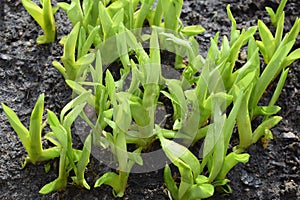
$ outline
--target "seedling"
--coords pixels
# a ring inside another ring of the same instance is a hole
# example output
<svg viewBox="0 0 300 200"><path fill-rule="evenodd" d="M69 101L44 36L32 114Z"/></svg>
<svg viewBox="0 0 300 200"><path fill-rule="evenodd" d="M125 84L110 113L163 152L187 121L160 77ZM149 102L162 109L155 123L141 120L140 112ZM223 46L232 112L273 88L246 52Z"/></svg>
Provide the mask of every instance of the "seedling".
<svg viewBox="0 0 300 200"><path fill-rule="evenodd" d="M73 170L76 175L72 178L75 183L88 189L91 189L84 178L84 172L86 167L89 162L89 158L91 149L91 135L88 136L84 144L83 150L77 150L72 148L71 126L78 116L82 111L86 103L86 99L89 95L88 91L77 97L70 102L65 106L61 112L60 117L60 121L52 111L48 110L48 122L53 132L49 132L46 136L46 138L54 142L58 146L60 147L59 170L59 174L58 178L51 182L45 185L40 191L40 193L45 194L56 190L60 190L65 189L70 171Z"/></svg>
<svg viewBox="0 0 300 200"><path fill-rule="evenodd" d="M181 145L166 139L159 132L158 134L162 147L164 151L173 164L178 167L181 177L181 181L178 187L172 177L170 168L166 164L164 171L164 179L167 187L172 196L174 200L187 199L198 199L207 198L213 195L214 191L214 185L210 184L208 178L200 174L200 164L197 158L185 147Z"/></svg>
<svg viewBox="0 0 300 200"><path fill-rule="evenodd" d="M23 169L26 165L26 164L31 163L36 164L37 162L46 161L58 157L60 153L60 147L52 147L48 149L42 149L42 141L41 139L42 135L42 131L45 125L42 121L42 118L44 110L44 93L38 99L33 110L31 114L30 121L30 125L29 130L23 125L14 111L3 103L2 102L2 107L11 125L19 137L24 147L28 154L22 166Z"/></svg>
<svg viewBox="0 0 300 200"><path fill-rule="evenodd" d="M59 118L52 112L48 110L48 123L52 131L44 137L57 146L42 150L41 140L43 105L43 95L39 98L31 116L29 132L24 126L13 111L2 103L3 109L25 148L28 153L24 166L28 161L33 163L59 157L59 177L43 187L39 192L44 194L65 188L71 171L74 171L73 182L88 189L90 188L84 177L84 171L88 163L92 146L96 148L107 148L116 159L117 171L104 173L93 186L98 187L104 184L111 186L116 197L123 197L133 164L144 165L141 152L147 150L154 141L159 141L163 151L170 161L178 168L180 175L179 184L174 181L169 165L165 165L164 176L166 185L173 199L200 199L212 196L216 187L220 187L227 192L231 191L226 174L239 162L248 162L250 155L243 152L262 137L266 140L272 138L271 128L282 119L276 115L281 108L275 105L288 74L286 67L296 60L300 58L300 49L291 51L300 30L300 18L296 20L290 32L283 37L284 16L283 7L287 1L283 0L275 14L269 7L267 9L276 28L275 37L262 21L258 20L258 26L251 27L246 30L237 30L237 25L228 5L227 12L232 25L230 38L223 36L220 49L218 32L211 40L211 45L205 59L199 53L199 47L193 35L201 33L205 30L200 26L183 27L179 17L183 0L158 0L154 6L154 0L93 1L89 0L72 0L71 4L58 3L66 12L74 27L70 34L61 41L64 46L64 53L61 58L63 65L56 61L52 63L62 74L77 97L64 107ZM167 129L155 123L155 114L159 95L164 95L172 102L174 125ZM179 80L164 78L162 72L160 49L167 49L176 54L175 68L183 68L182 78ZM85 139L83 150L72 149L71 125L79 115L91 128L91 132ZM267 106L258 105L268 86L281 73L280 78L273 95ZM110 71L102 68L118 59L121 61L120 79L116 81ZM30 6L37 10L33 13L36 20L41 16L50 15L51 6L48 1L43 0L44 13L30 3ZM232 149L227 149L236 126L239 137L239 144ZM245 63L236 70L236 62L243 47L247 49ZM202 147L197 158L187 147L198 144L203 139ZM146 19L152 27L150 36L135 28L142 28ZM88 104L95 112L94 119L90 119L82 109ZM253 132L252 121L259 116L263 116L261 123ZM146 53L140 42L147 41L150 37L150 54ZM261 73L260 55L264 60L266 66ZM258 29L261 41L255 41L254 36ZM188 62L183 65L182 60L186 55ZM129 87L125 85L127 78L131 80ZM128 143L132 149L128 152Z"/></svg>
<svg viewBox="0 0 300 200"><path fill-rule="evenodd" d="M54 41L55 41L56 35L56 29L54 15L57 10L57 8L52 9L51 1L49 0L40 0L40 4L42 5L42 8L40 7L32 1L30 0L22 0L22 3L24 7L28 12L40 26L44 32L44 35L40 36L36 40L38 44L43 44L50 43Z"/></svg>
<svg viewBox="0 0 300 200"><path fill-rule="evenodd" d="M284 11L283 11L285 6L287 2L287 0L281 0L279 5L276 11L276 13L274 12L272 8L268 7L266 7L266 10L270 16L272 24L273 24L273 26L277 27L281 17L282 17L283 14L284 16Z"/></svg>
<svg viewBox="0 0 300 200"><path fill-rule="evenodd" d="M67 37L64 46L64 53L61 59L64 65L63 67L59 62L55 61L52 63L57 70L63 75L65 79L75 80L76 78L80 79L80 77L83 72L88 65L92 63L95 57L94 53L87 53L93 41L91 37L89 38L84 38L85 34L81 31L82 35L79 36L80 29L80 23L78 22ZM78 55L76 59L76 47L78 39L78 37L80 37L80 45L81 49L78 49ZM97 31L97 26L93 32ZM95 34L91 34L92 37Z"/></svg>

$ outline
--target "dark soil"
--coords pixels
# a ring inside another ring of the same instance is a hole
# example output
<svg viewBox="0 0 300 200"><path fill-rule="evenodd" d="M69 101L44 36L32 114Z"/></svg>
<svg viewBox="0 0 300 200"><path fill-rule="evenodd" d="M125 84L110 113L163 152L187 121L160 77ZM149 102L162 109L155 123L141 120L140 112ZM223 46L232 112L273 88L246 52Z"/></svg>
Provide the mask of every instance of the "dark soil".
<svg viewBox="0 0 300 200"><path fill-rule="evenodd" d="M42 32L38 26L25 10L19 1L4 0L0 2L0 101L5 103L16 111L22 122L28 125L30 113L37 98L41 93L45 93L45 107L59 114L62 107L70 100L71 90L66 86L62 77L51 65L52 60L58 60L62 53L62 48L58 42L60 38L67 34L71 28L64 13L60 11L55 15L58 28L58 37L56 42L48 45L36 45L35 40ZM216 194L212 199L300 199L300 83L300 62L296 61L290 68L290 72L283 91L278 102L282 109L279 114L285 118L273 130L274 140L270 141L266 149L259 143L249 148L247 152L251 155L249 163L237 165L228 175L233 192L229 195ZM19 139L10 126L1 107L0 110L0 199L113 199L111 188L107 186L102 186L88 191L69 184L65 191L42 195L38 193L42 186L56 178L58 169L56 160L51 161L51 170L46 174L44 168L45 162L34 166L29 164L23 171L20 168L26 153ZM230 22L226 16L226 5L231 3L231 9L236 19L239 28L246 28L257 23L257 19L262 19L266 24L270 25L269 19L264 6L275 8L279 5L275 0L246 0L242 1L224 0L196 0L194 1L185 1L182 15L182 19L185 24L199 24L206 28L206 33L196 37L201 45L201 52L204 56L209 46L209 40L217 31L222 35L229 35L230 29ZM124 199L169 199L162 177L163 171L159 171L145 174L132 174L129 179L128 186ZM285 31L289 31L296 17L300 17L300 0L289 0L285 9L286 13ZM88 182L92 185L99 176L110 169L105 166L100 165L98 161L92 158L86 176ZM75 136L74 145L81 145L80 140ZM295 49L300 47L299 37Z"/></svg>

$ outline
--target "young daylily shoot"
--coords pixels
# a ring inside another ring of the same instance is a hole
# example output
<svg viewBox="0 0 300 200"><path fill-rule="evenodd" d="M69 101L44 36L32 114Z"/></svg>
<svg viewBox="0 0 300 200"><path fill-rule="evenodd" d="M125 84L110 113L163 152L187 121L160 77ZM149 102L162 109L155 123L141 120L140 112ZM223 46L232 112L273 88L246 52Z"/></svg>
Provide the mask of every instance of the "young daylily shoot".
<svg viewBox="0 0 300 200"><path fill-rule="evenodd" d="M59 168L59 174L58 178L51 182L45 185L40 191L40 193L45 194L56 190L60 190L65 189L69 175L70 171L73 170L75 175L72 179L76 184L86 188L91 189L84 178L85 167L86 167L89 161L90 154L91 148L91 137L90 135L87 137L82 150L73 149L72 145L71 126L78 116L81 114L86 103L86 100L89 95L88 91L77 97L67 104L63 109L60 115L60 121L57 117L52 111L48 110L48 122L52 131L47 134L46 137L48 140L53 141L56 145L60 147Z"/></svg>
<svg viewBox="0 0 300 200"><path fill-rule="evenodd" d="M14 111L3 103L2 102L2 107L11 125L19 137L24 147L28 154L22 166L22 168L26 166L27 163L31 163L36 164L37 162L50 160L59 156L60 152L60 147L52 147L47 149L43 149L42 144L42 131L45 125L42 121L44 109L44 93L38 99L33 110L31 114L30 121L30 125L29 130L23 125Z"/></svg>
<svg viewBox="0 0 300 200"><path fill-rule="evenodd" d="M55 22L54 15L58 8L52 8L51 1L49 0L40 0L40 4L42 5L42 8L40 7L32 1L30 0L22 0L22 3L24 7L39 25L42 29L44 33L44 35L40 36L36 40L38 44L44 44L54 42L56 38L56 26Z"/></svg>
<svg viewBox="0 0 300 200"><path fill-rule="evenodd" d="M40 189L40 193L45 194L66 188L68 181L90 190L90 186L85 177L85 170L89 163L92 150L109 152L112 156L115 169L99 175L93 185L98 188L105 184L112 187L114 197L124 197L131 170L147 168L145 156L157 143L166 159L159 167L164 169L164 180L170 197L175 200L197 200L211 197L218 188L226 192L232 192L226 175L236 164L248 162L250 156L245 150L261 139L267 141L273 137L271 129L283 118L277 115L281 108L276 104L288 75L288 66L300 58L300 49L293 49L300 31L300 19L296 19L290 31L284 35L284 7L288 0L282 0L276 12L269 8L267 10L276 29L274 34L262 20L258 20L257 25L238 31L237 23L228 5L227 12L231 25L230 37L225 36L221 38L219 33L210 39L210 46L205 57L199 54L200 48L194 35L204 32L204 28L198 25L184 27L180 19L183 0L71 0L71 3L59 2L58 6L64 10L73 26L71 32L60 41L64 48L60 61L54 61L53 65L64 77L68 86L72 89L74 98L61 110L59 118L54 112L48 110L46 123L42 121L44 109L44 94L39 97L31 114L29 130L25 127L12 109L2 103L2 107L11 125L19 137L28 154L23 165L45 161L58 157L59 164L58 177ZM30 0L22 0L23 5L44 30L44 35L39 37L37 42L43 44L55 40L55 26L53 14L57 10L52 8L50 0L40 0L42 9ZM83 137L83 146L80 150L73 148L72 124L79 118L90 130ZM169 77L164 72L162 51L174 54L174 59L167 66L167 73L172 72L181 73L178 77ZM52 131L43 136L55 146L46 149L42 147L42 130L47 123ZM261 100L274 80L279 80L269 101L265 106ZM234 132L239 137L232 149L230 144ZM159 110L167 113L159 123ZM177 168L178 179L174 179L174 168ZM254 127L253 119L259 119ZM149 25L150 29L144 30L145 25Z"/></svg>

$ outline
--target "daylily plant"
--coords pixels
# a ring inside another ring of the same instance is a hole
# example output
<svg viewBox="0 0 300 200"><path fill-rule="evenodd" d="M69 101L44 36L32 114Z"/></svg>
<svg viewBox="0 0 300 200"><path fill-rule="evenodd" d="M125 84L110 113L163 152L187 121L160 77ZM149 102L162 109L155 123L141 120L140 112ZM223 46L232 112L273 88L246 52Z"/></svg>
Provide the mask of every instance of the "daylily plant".
<svg viewBox="0 0 300 200"><path fill-rule="evenodd" d="M28 12L40 26L42 29L44 33L44 35L40 36L36 40L38 44L44 44L53 42L56 38L56 26L55 22L54 15L58 8L52 8L51 1L49 0L40 0L40 4L42 5L42 8L40 7L32 1L30 0L22 0L22 3L25 8Z"/></svg>
<svg viewBox="0 0 300 200"><path fill-rule="evenodd" d="M60 147L52 147L47 149L43 149L42 144L42 130L46 124L42 122L42 120L44 109L44 93L38 99L33 110L31 114L30 121L30 125L29 130L23 125L16 114L13 110L2 103L2 107L12 127L15 131L19 137L24 147L28 154L22 166L22 168L26 166L27 163L31 163L36 164L37 162L50 160L59 156L60 152Z"/></svg>
<svg viewBox="0 0 300 200"><path fill-rule="evenodd" d="M65 106L58 118L53 112L48 111L47 121L52 131L44 136L56 146L46 149L42 148L41 137L42 129L47 124L42 122L44 95L40 96L31 114L29 130L21 123L14 111L2 103L2 107L13 128L20 138L28 154L24 164L30 162L35 163L59 157L59 173L58 178L44 186L39 192L44 194L66 188L70 171L74 171L73 183L91 189L84 177L84 171L88 164L92 148L100 148L111 152L117 166L116 170L104 173L94 184L94 188L105 184L112 186L115 197L122 197L125 192L129 175L135 163L143 167L144 161L141 153L147 153L154 141L159 142L164 153L171 163L178 168L181 180L174 180L171 168L166 164L164 170L165 185L174 200L207 198L213 195L216 187L226 192L232 192L226 175L236 164L248 162L250 155L244 151L261 138L267 140L272 138L271 129L283 118L276 115L281 108L275 105L288 74L288 66L300 57L300 49L292 50L300 31L300 19L297 18L290 32L283 36L284 20L284 6L288 0L282 0L275 14L271 8L266 8L276 29L275 36L260 19L257 26L250 27L246 30L239 30L228 5L227 11L232 27L229 38L224 36L219 47L220 36L218 32L211 40L210 47L205 58L199 55L199 45L193 36L205 31L200 25L184 27L179 19L183 0L97 0L73 0L69 3L58 3L59 7L65 10L73 26L71 33L60 41L64 46L64 52L61 58L62 64L56 61L52 63L64 77L68 86L73 90L74 99ZM38 43L45 43L54 38L49 36L54 30L53 10L49 0L41 1L43 9L28 1L22 0L24 6L44 30L45 37L38 39ZM82 118L91 129L84 140L83 150L73 149L71 126L78 117ZM162 49L176 54L174 69L182 69L181 78L165 78L162 74L162 58L160 53ZM156 123L155 119L160 95L168 98L173 109L169 128ZM280 74L279 80L268 105L260 105L260 101L268 87ZM107 66L120 60L120 77L115 77ZM240 68L235 67L242 47L246 47L246 57ZM239 144L233 148L229 149L230 140L235 130L239 136ZM252 121L259 116L263 116L260 124L253 130ZM193 145L202 145L197 156L191 152ZM94 112L91 118L84 109L88 105ZM142 32L146 21L151 27L150 31ZM149 51L143 48L143 43L149 44ZM254 36L257 31L261 39L256 40ZM265 68L261 69L263 59ZM184 57L188 62L182 63Z"/></svg>

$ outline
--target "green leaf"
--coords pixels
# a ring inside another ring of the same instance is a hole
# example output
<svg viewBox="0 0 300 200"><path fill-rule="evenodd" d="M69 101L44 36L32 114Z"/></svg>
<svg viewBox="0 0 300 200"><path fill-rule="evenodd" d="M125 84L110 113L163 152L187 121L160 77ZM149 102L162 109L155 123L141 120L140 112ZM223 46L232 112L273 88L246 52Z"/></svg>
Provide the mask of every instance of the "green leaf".
<svg viewBox="0 0 300 200"><path fill-rule="evenodd" d="M129 98L129 94L128 96L127 93L118 93L117 96L120 103L120 104L114 107L115 108L114 113L114 119L116 122L118 126L123 132L127 132L130 126L132 120L131 119L131 112L129 103L127 99Z"/></svg>
<svg viewBox="0 0 300 200"><path fill-rule="evenodd" d="M91 92L89 91L82 93L74 99L73 99L66 105L64 107L61 111L60 118L61 123L64 119L66 113L70 110L78 105L79 105L86 102L87 98L91 95Z"/></svg>
<svg viewBox="0 0 300 200"><path fill-rule="evenodd" d="M98 19L100 20L102 29L104 36L104 40L105 40L109 37L111 36L111 30L113 26L113 22L111 17L107 11L107 10L104 6L102 2L99 2L99 14Z"/></svg>
<svg viewBox="0 0 300 200"><path fill-rule="evenodd" d="M224 148L225 148L224 152L224 156L226 155L227 151L228 148L227 148L230 142L231 137L233 132L234 127L236 124L236 119L239 112L240 107L242 103L244 93L242 92L244 91L240 91L239 95L237 97L234 101L233 104L234 104L232 109L231 110L229 115L225 122L223 133L224 135Z"/></svg>
<svg viewBox="0 0 300 200"><path fill-rule="evenodd" d="M44 169L47 174L50 170L51 168L51 167L50 163L46 163L44 166Z"/></svg>
<svg viewBox="0 0 300 200"><path fill-rule="evenodd" d="M267 49L262 51L263 53L265 52L266 54L263 54L264 58L266 64L268 64L274 53L276 49L275 42L275 40L271 32L265 24L260 20L258 20L258 28L262 42L264 46L264 48L268 48Z"/></svg>
<svg viewBox="0 0 300 200"><path fill-rule="evenodd" d="M86 54L82 54L82 48L83 44L85 41L87 36L85 35L87 34L86 31L82 25L80 28L77 44L77 59L78 59L84 55Z"/></svg>
<svg viewBox="0 0 300 200"><path fill-rule="evenodd" d="M273 25L276 24L276 19L275 14L272 8L268 7L265 8L269 15L271 19Z"/></svg>
<svg viewBox="0 0 300 200"><path fill-rule="evenodd" d="M164 2L166 2L162 0L158 0L158 1L154 14L153 18L152 25L157 26L161 26L163 16L164 8Z"/></svg>
<svg viewBox="0 0 300 200"><path fill-rule="evenodd" d="M61 8L66 12L67 12L68 8L69 10L70 4L64 2L60 2L56 4Z"/></svg>
<svg viewBox="0 0 300 200"><path fill-rule="evenodd" d="M62 65L57 61L53 61L52 64L63 76L65 78L67 78L66 71L66 69L62 66L64 65Z"/></svg>
<svg viewBox="0 0 300 200"><path fill-rule="evenodd" d="M53 147L43 150L39 158L39 161L47 161L53 159L57 157L59 157L61 150L60 146L58 147Z"/></svg>
<svg viewBox="0 0 300 200"><path fill-rule="evenodd" d="M47 136L52 138L53 140L57 140L62 147L63 149L67 149L68 144L67 133L67 132L63 126L59 124L58 126L50 126L53 132L52 134L47 134Z"/></svg>
<svg viewBox="0 0 300 200"><path fill-rule="evenodd" d="M38 99L32 112L30 119L30 126L29 130L30 140L30 151L28 152L34 165L42 151L42 143L41 139L42 129L42 118L44 110L44 94L41 94Z"/></svg>
<svg viewBox="0 0 300 200"><path fill-rule="evenodd" d="M258 106L255 108L254 115L256 116L261 115L266 116L273 115L279 112L282 109L278 106L270 105L268 106Z"/></svg>
<svg viewBox="0 0 300 200"><path fill-rule="evenodd" d="M179 159L188 164L191 168L193 172L194 176L198 176L200 173L200 166L199 161L196 156L192 153L185 147L175 142L164 138L160 135L159 134L159 138L163 149L169 159L173 162Z"/></svg>
<svg viewBox="0 0 300 200"><path fill-rule="evenodd" d="M14 130L17 134L26 150L28 153L28 151L30 147L30 141L29 132L28 130L22 123L19 119L15 112L10 108L3 103L1 104L4 112L5 112L6 116L8 119L10 124Z"/></svg>
<svg viewBox="0 0 300 200"><path fill-rule="evenodd" d="M81 154L80 155L79 159L76 166L77 168L76 173L76 177L73 177L73 180L76 184L84 186L86 189L90 189L90 186L89 186L84 178L84 174L87 164L88 166L90 156L91 148L92 137L90 133L86 139L84 143L84 146Z"/></svg>
<svg viewBox="0 0 300 200"><path fill-rule="evenodd" d="M188 101L192 102L192 108L190 112L191 113L186 113L186 115L184 119L181 127L179 131L179 134L183 134L183 135L187 136L188 140L184 142L186 142L186 144L190 144L193 140L194 139L197 132L200 119L200 109L198 105L198 98L195 94L195 93L190 90L185 92L186 97L188 100Z"/></svg>
<svg viewBox="0 0 300 200"><path fill-rule="evenodd" d="M85 66L90 64L94 61L95 57L95 54L93 53L88 53L90 54L86 54L78 59L74 64L74 66Z"/></svg>
<svg viewBox="0 0 300 200"><path fill-rule="evenodd" d="M183 0L168 0L168 3L165 3L164 23L165 29L174 31L175 33L179 31L178 30L180 19L180 15L183 3Z"/></svg>
<svg viewBox="0 0 300 200"><path fill-rule="evenodd" d="M79 33L80 27L80 23L78 22L73 28L69 35L68 34L67 39L64 45L64 53L61 59L63 62L64 66L66 70L66 74L68 79L73 80L77 77L77 69L74 64L75 64L75 55L77 40Z"/></svg>
<svg viewBox="0 0 300 200"><path fill-rule="evenodd" d="M28 12L40 26L41 27L45 27L44 21L43 18L43 12L42 8L41 8L32 1L30 0L22 0L22 3L24 7Z"/></svg>
<svg viewBox="0 0 300 200"><path fill-rule="evenodd" d="M190 166L182 161L181 160L177 160L172 163L177 166L179 170L181 177L181 179L178 191L178 198L181 199L185 199L183 198L188 189L193 185L194 181L194 177Z"/></svg>
<svg viewBox="0 0 300 200"><path fill-rule="evenodd" d="M282 119L282 117L278 116L274 116L272 117L271 117L262 122L255 130L253 133L252 142L252 143L256 143L260 137L261 138L265 133L265 131L270 129L280 122Z"/></svg>
<svg viewBox="0 0 300 200"><path fill-rule="evenodd" d="M283 12L279 19L278 23L277 21L277 26L275 36L275 44L277 48L280 44L280 43L282 40L283 33L284 29L284 25L285 13Z"/></svg>
<svg viewBox="0 0 300 200"><path fill-rule="evenodd" d="M112 105L116 106L116 88L114 80L112 75L108 69L106 72L106 74L105 81L108 94L112 103Z"/></svg>
<svg viewBox="0 0 300 200"><path fill-rule="evenodd" d="M54 10L52 9L51 2L50 0L46 0L41 3L43 8L41 8L32 1L28 0L22 0L22 3L25 8L28 12L40 26L43 30L44 31L44 35L38 37L37 39L37 43L39 44L43 44L47 43L52 42L55 40L55 36L56 32L54 16Z"/></svg>
<svg viewBox="0 0 300 200"><path fill-rule="evenodd" d="M72 124L76 119L81 112L82 112L84 107L86 104L87 103L83 103L81 104L80 104L74 107L65 117L63 121L63 126L67 128L70 128Z"/></svg>
<svg viewBox="0 0 300 200"><path fill-rule="evenodd" d="M94 187L99 187L103 184L110 185L117 194L117 196L123 196L122 192L119 192L122 190L120 185L119 182L119 177L116 173L110 172L108 172L104 174L95 182Z"/></svg>
<svg viewBox="0 0 300 200"><path fill-rule="evenodd" d="M56 115L51 110L47 110L47 122L48 122L50 126L56 127L60 125L60 122Z"/></svg>
<svg viewBox="0 0 300 200"><path fill-rule="evenodd" d="M140 148L138 149L133 152L128 152L129 164L128 164L129 166L131 161L133 163L132 165L136 163L142 166L143 164L143 160L140 154L140 153L142 149L143 148Z"/></svg>
<svg viewBox="0 0 300 200"><path fill-rule="evenodd" d="M77 23L78 23L82 22L83 16L83 15L80 2L79 0L72 0L72 1L69 7L68 6L67 15L71 22L74 27Z"/></svg>
<svg viewBox="0 0 300 200"><path fill-rule="evenodd" d="M138 91L138 89L140 82L141 78L139 77L141 77L139 73L139 70L138 70L136 65L133 60L130 61L132 73L132 78L131 82L130 87L128 90L128 92L133 94L137 89Z"/></svg>
<svg viewBox="0 0 300 200"><path fill-rule="evenodd" d="M300 48L297 49L292 52L284 59L283 64L284 67L291 65L293 62L299 59L300 59Z"/></svg>
<svg viewBox="0 0 300 200"><path fill-rule="evenodd" d="M196 200L201 199L208 198L212 196L213 196L214 192L214 186L211 184L206 183L204 184L196 184L191 186L186 193L183 199Z"/></svg>
<svg viewBox="0 0 300 200"><path fill-rule="evenodd" d="M176 106L178 108L173 110L177 113L174 113L175 120L180 118L183 121L185 117L185 114L187 114L188 106L187 107L187 102L184 95L183 91L180 85L180 81L173 79L170 79L166 80L166 83L171 94L172 95L169 95L170 100L174 101L173 106ZM164 94L166 94L165 92Z"/></svg>
<svg viewBox="0 0 300 200"><path fill-rule="evenodd" d="M83 93L88 93L89 91L87 90L78 83L74 81L70 80L66 80L67 85L73 90L73 92L79 95ZM91 94L90 94L87 99L87 103L93 107L95 107L95 96Z"/></svg>
<svg viewBox="0 0 300 200"><path fill-rule="evenodd" d="M89 34L88 37L84 43L82 47L81 53L83 54L81 55L86 55L88 51L89 51L94 41L96 36L98 33L100 29L100 26L96 26L96 28L95 26Z"/></svg>
<svg viewBox="0 0 300 200"><path fill-rule="evenodd" d="M287 2L287 0L281 0L279 5L276 11L276 14L274 14L274 11L270 8L267 9L266 7L267 10L270 15L272 24L276 27L277 27L279 19L283 12L285 6Z"/></svg>
<svg viewBox="0 0 300 200"><path fill-rule="evenodd" d="M92 78L95 83L99 83L102 84L103 73L102 64L102 60L101 55L99 49L96 53L95 68L94 70L92 67L91 71ZM95 89L96 91L96 88Z"/></svg>
<svg viewBox="0 0 300 200"><path fill-rule="evenodd" d="M199 25L195 25L193 26L189 26L185 27L180 31L186 36L192 36L203 33L204 31L205 33L205 29L201 26Z"/></svg>
<svg viewBox="0 0 300 200"><path fill-rule="evenodd" d="M199 184L209 183L207 182L209 181L208 177L207 177L203 175L198 175L196 179L196 183Z"/></svg>
<svg viewBox="0 0 300 200"><path fill-rule="evenodd" d="M240 148L243 150L247 148L251 145L252 133L251 120L249 112L249 99L252 91L253 85L251 84L249 88L245 91L243 98L237 117L238 132L240 140L239 148Z"/></svg>
<svg viewBox="0 0 300 200"><path fill-rule="evenodd" d="M126 141L125 133L121 131L119 131L117 135L116 134L114 142L115 146L114 146L116 153L119 164L119 167L121 171L126 172L131 169L128 169L128 155Z"/></svg>
<svg viewBox="0 0 300 200"><path fill-rule="evenodd" d="M46 40L45 41L41 41L37 40L37 43L42 44L52 42L55 40L56 31L54 15L50 0L44 0L43 3L43 13L44 27L41 28L43 29L45 36Z"/></svg>
<svg viewBox="0 0 300 200"><path fill-rule="evenodd" d="M47 194L54 191L60 190L66 187L67 183L67 180L62 179L58 178L53 181L49 183L42 187L40 191L38 192L41 194Z"/></svg>
<svg viewBox="0 0 300 200"><path fill-rule="evenodd" d="M217 177L217 180L221 180L225 179L226 176L229 171L237 164L241 162L244 163L248 162L250 155L246 153L242 154L239 154L235 152L232 152L226 156L224 162L222 166L222 170L220 172Z"/></svg>
<svg viewBox="0 0 300 200"><path fill-rule="evenodd" d="M149 125L150 121L150 118L149 113L143 106L143 105L138 102L130 102L130 107L132 115L133 118L135 122L138 126L142 126L143 127Z"/></svg>
<svg viewBox="0 0 300 200"><path fill-rule="evenodd" d="M145 66L148 73L145 75L147 76L146 80L146 84L158 84L161 77L161 65L160 50L157 32L156 29L153 29L150 40L150 54L149 59L150 57L150 63Z"/></svg>
<svg viewBox="0 0 300 200"><path fill-rule="evenodd" d="M269 63L264 70L258 80L256 85L255 86L253 94L251 97L250 102L250 108L254 109L255 104L256 106L257 104L270 83L277 75L279 73L282 71L283 67L282 63L294 44L294 41L290 41L289 43L278 48Z"/></svg>
<svg viewBox="0 0 300 200"><path fill-rule="evenodd" d="M127 68L131 65L128 52L130 51L127 46L127 34L125 28L121 23L123 22L120 22L120 24L118 24L119 33L116 36L117 49L118 53L119 56L125 71L123 75L122 74L123 78L129 71L129 68Z"/></svg>
<svg viewBox="0 0 300 200"><path fill-rule="evenodd" d="M227 14L230 20L232 25L231 29L230 38L230 45L232 46L240 35L240 31L238 30L237 29L236 20L234 18L230 9L230 5L229 4L226 8L227 10Z"/></svg>
<svg viewBox="0 0 300 200"><path fill-rule="evenodd" d="M296 39L299 34L300 30L300 18L296 18L296 19L293 26L288 34L286 34L279 46L278 49L281 48L289 43L293 43L294 44Z"/></svg>
<svg viewBox="0 0 300 200"><path fill-rule="evenodd" d="M221 138L222 132L224 125L225 120L225 116L219 116L218 117L219 113L215 113L217 114L214 114L214 122L212 126L210 127L209 128L205 138L203 152L203 158L204 158L210 155L213 151L217 144L219 144L218 142Z"/></svg>
<svg viewBox="0 0 300 200"><path fill-rule="evenodd" d="M224 133L223 135L225 125L222 124L223 123L225 124L226 120L225 114L221 116L215 116L214 119L214 124L221 124L223 125L218 127L220 130L218 131L222 133L221 134L219 137L217 133L216 136L216 144L215 144L212 156L210 159L211 164L212 165L208 166L209 170L209 182L212 182L217 176L219 172L220 171L224 161L224 159L225 149L228 148L224 146Z"/></svg>
<svg viewBox="0 0 300 200"><path fill-rule="evenodd" d="M170 168L167 164L164 169L164 181L165 183L167 188L171 194L174 200L178 200L178 187L177 187L175 182L172 176Z"/></svg>
<svg viewBox="0 0 300 200"><path fill-rule="evenodd" d="M288 75L289 69L285 69L287 70L283 70L279 80L277 84L276 88L269 103L269 106L271 106L275 104L279 97L282 90L284 86L285 81Z"/></svg>
<svg viewBox="0 0 300 200"><path fill-rule="evenodd" d="M122 8L113 16L112 21L113 22L112 26L114 30L114 32L117 32L123 24L122 24L124 20L124 9Z"/></svg>
<svg viewBox="0 0 300 200"><path fill-rule="evenodd" d="M142 28L144 21L146 18L153 4L154 0L144 0L142 3L140 8L138 12L137 13L136 20L135 18L134 28Z"/></svg>

